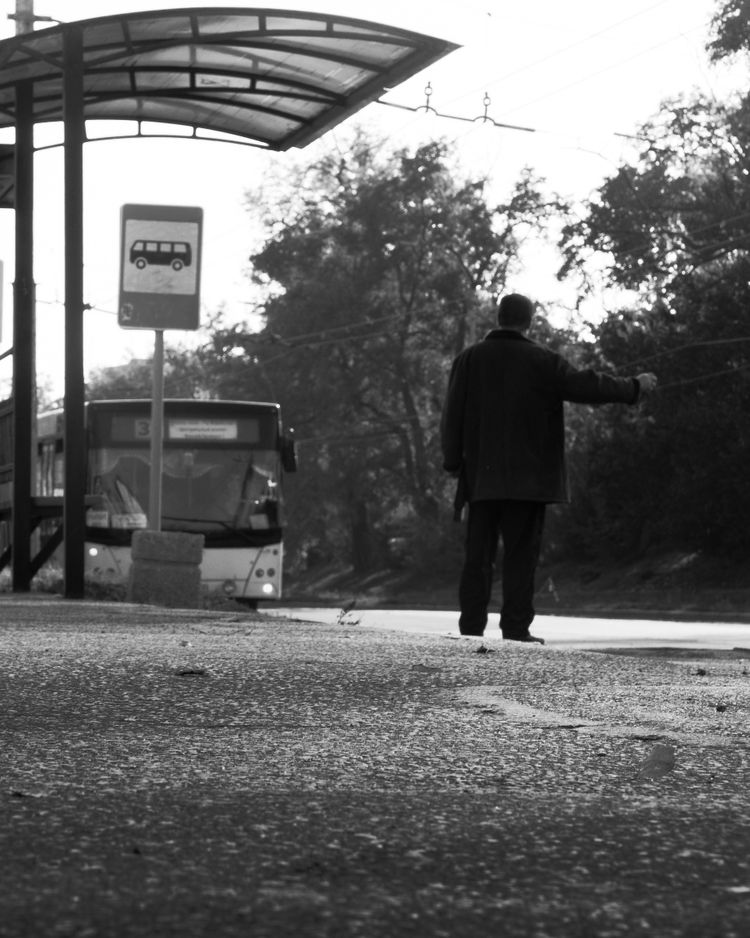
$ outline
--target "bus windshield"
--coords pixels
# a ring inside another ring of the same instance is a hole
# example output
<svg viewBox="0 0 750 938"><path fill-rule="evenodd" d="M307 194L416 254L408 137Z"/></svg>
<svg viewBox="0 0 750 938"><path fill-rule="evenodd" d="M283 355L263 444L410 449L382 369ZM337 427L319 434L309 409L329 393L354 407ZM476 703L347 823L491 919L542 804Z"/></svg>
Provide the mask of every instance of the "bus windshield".
<svg viewBox="0 0 750 938"><path fill-rule="evenodd" d="M208 537L213 532L245 532L249 534L277 529L281 524L280 485L280 459L277 450L204 445L196 446L185 441L183 445L169 445L164 447L162 489L162 529L205 533ZM146 527L149 495L150 453L143 445L100 447L91 449L89 467L90 491L96 498L87 513L87 525L91 527L127 530Z"/></svg>

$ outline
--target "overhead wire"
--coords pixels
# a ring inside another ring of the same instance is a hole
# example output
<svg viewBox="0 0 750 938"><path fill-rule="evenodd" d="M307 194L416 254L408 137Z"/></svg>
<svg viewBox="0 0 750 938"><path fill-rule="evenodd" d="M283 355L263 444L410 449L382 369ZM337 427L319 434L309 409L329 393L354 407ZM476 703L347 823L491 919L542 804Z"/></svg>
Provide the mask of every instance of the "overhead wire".
<svg viewBox="0 0 750 938"><path fill-rule="evenodd" d="M314 342L296 345L286 349L282 352L269 358L263 359L263 364L267 365L287 357L296 351L322 347L326 345L341 344L353 341L360 341L384 336L393 334L387 330L382 330L376 332L353 336L344 336L320 342Z"/></svg>
<svg viewBox="0 0 750 938"><path fill-rule="evenodd" d="M612 70L628 64L641 57L672 43L678 39L683 38L685 30L659 42L623 59L619 59L605 67L566 84L556 86L554 91L543 95L515 106L505 113L512 113L553 97L594 79ZM693 32L702 28L702 23L690 28L687 32ZM631 135L619 134L618 136L635 136Z"/></svg>
<svg viewBox="0 0 750 938"><path fill-rule="evenodd" d="M660 0L643 10L639 11L585 36L542 57L531 61L518 68L499 77L467 91L464 95L484 91L501 83L542 65L609 32L619 28L626 23L652 12L673 0Z"/></svg>
<svg viewBox="0 0 750 938"><path fill-rule="evenodd" d="M488 81L473 90L478 93L482 89L487 95L487 89L496 87L500 83L540 65L621 26L628 21L644 15L665 4L671 0L662 0L647 8L557 50L542 58L529 63L496 79ZM573 82L563 86L556 86L554 90L535 99L516 106L509 111L503 112L509 114L547 99L571 88L588 82L604 73L627 64L640 57L686 36L686 32L693 32L705 26L701 23L675 34L624 59L620 59L610 64L605 68L585 75ZM452 114L442 113L429 104L412 107L379 99L378 104L415 112L430 111L438 117L468 123L482 122L482 116L473 118ZM541 128L509 124L490 119L486 122L503 129L560 136L561 132ZM612 131L611 136L628 139L638 139L638 135ZM449 103L465 98L470 91L449 99ZM569 136L571 132L565 132L564 136Z"/></svg>
<svg viewBox="0 0 750 938"><path fill-rule="evenodd" d="M400 318L397 314L389 314L388 316L372 319L366 319L358 320L337 326L332 326L325 329L319 330L309 333L297 334L279 337L280 341L292 345L296 345L304 340L327 337L332 333L343 331L348 331L359 326L370 326L377 325Z"/></svg>
<svg viewBox="0 0 750 938"><path fill-rule="evenodd" d="M662 385L658 385L657 389L661 391L669 390L702 382L717 377L731 375L736 375L740 372L750 369L750 362L729 369L725 369L689 378L682 379Z"/></svg>
<svg viewBox="0 0 750 938"><path fill-rule="evenodd" d="M638 364L642 365L656 360L663 357L672 355L693 348L719 346L750 342L750 336L740 336L725 339L703 340L688 343L660 351L651 355L635 359L618 367L618 371Z"/></svg>
<svg viewBox="0 0 750 938"><path fill-rule="evenodd" d="M364 443L369 441L397 435L400 429L416 423L421 426L421 419L417 416L412 417L404 416L389 420L383 419L375 421L367 420L372 426L364 432L345 435L337 434L329 436L300 437L299 433L295 435L296 442L300 444L318 443L325 444L348 442Z"/></svg>
<svg viewBox="0 0 750 938"><path fill-rule="evenodd" d="M488 88L493 88L502 82L557 57L606 33L617 29L631 20L647 15L670 0L661 1L608 25L602 29L581 38L539 59L530 62L494 80L490 80L482 84L486 97ZM485 122L481 116L473 118L457 115L439 113L436 109L431 109L437 116L473 124L492 123L498 128L532 133L547 136L566 136L580 137L582 130L578 128L568 129L564 131L516 125L492 118ZM679 39L687 39L684 29L659 43L652 45L625 59L620 59L603 70L587 74L575 82L560 88L556 86L554 90L532 101L516 107L509 113L557 94L562 90L591 81L603 72L626 64L643 55ZM609 131L604 135L623 140L646 140L642 135L617 131ZM490 161L487 170L487 174L502 156L502 145L498 145L496 153ZM567 148L581 152L596 152L578 145ZM397 105L381 100L381 104L408 109L405 105ZM415 113L426 110L423 105L410 108ZM468 135L471 131L467 130L465 134L458 135L453 139L458 140ZM694 32L704 25L699 24L689 30ZM404 125L404 129L413 126L413 120ZM595 153L599 157L606 159L603 154ZM455 97L448 101L459 100Z"/></svg>
<svg viewBox="0 0 750 938"><path fill-rule="evenodd" d="M389 107L412 112L416 114L422 112L432 112L436 118L474 125L491 125L498 129L526 133L530 133L551 136L575 136L577 132L553 130L510 123L490 117L486 109L484 114L472 117L440 112L430 104L415 105L411 106L388 101L381 98L376 103ZM686 32L682 31L625 59L621 59L595 72L585 75L566 85L556 86L555 90L523 103L503 112L505 114L511 114L557 95L572 88L588 82L597 77L679 39L684 37ZM648 141L646 136L619 131L609 131L602 135L623 139ZM699 30L702 26L694 26L691 31ZM463 134L456 136L456 140L467 135ZM427 97L428 103L432 96L431 91ZM485 91L485 101L489 97Z"/></svg>
<svg viewBox="0 0 750 938"><path fill-rule="evenodd" d="M750 212L744 212L738 215L724 218L687 232L691 237L719 226L750 218ZM653 241L643 241L631 247L615 250L605 248L600 250L620 256L625 255L636 255L652 246ZM746 233L737 235L731 238L720 241L709 242L699 245L700 250L711 250L730 245L750 236L750 230Z"/></svg>

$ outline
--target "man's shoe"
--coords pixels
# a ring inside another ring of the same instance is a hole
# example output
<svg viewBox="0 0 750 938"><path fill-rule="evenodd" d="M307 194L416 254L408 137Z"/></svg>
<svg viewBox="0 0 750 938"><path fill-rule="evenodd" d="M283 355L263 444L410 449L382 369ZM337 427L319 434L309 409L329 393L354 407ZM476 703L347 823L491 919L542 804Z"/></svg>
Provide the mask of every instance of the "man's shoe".
<svg viewBox="0 0 750 938"><path fill-rule="evenodd" d="M483 637L483 631L472 631L460 630L460 634L463 636L478 637Z"/></svg>
<svg viewBox="0 0 750 938"><path fill-rule="evenodd" d="M543 645L545 644L545 640L543 638L531 635L530 632L520 636L506 635L502 636L506 640L528 643L535 643Z"/></svg>

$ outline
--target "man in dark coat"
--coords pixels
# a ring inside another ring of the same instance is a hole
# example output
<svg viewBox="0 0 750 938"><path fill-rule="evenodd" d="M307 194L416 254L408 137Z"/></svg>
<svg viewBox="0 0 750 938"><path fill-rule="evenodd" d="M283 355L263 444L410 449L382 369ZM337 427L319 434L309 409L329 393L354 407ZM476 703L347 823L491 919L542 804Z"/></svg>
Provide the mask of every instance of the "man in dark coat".
<svg viewBox="0 0 750 938"><path fill-rule="evenodd" d="M465 560L459 586L460 634L481 636L485 630L499 539L503 539L501 628L504 639L544 643L528 632L534 617L534 578L540 550L546 504L569 500L564 447L564 401L593 404L610 403L635 404L657 385L653 374L622 378L574 368L559 355L526 338L534 308L530 299L518 293L503 296L498 307L498 328L490 332L484 340L464 350L453 362L441 425L444 468L459 479L457 505L468 502Z"/></svg>

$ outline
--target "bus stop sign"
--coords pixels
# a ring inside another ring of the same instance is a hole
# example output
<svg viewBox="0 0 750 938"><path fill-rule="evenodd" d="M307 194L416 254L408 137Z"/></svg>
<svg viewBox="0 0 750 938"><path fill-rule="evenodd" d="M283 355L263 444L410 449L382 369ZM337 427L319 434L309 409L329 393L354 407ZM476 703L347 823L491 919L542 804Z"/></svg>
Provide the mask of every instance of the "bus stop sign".
<svg viewBox="0 0 750 938"><path fill-rule="evenodd" d="M121 209L121 253L118 322L124 328L160 330L171 329L194 330L199 327L200 271L203 209L194 207L126 204Z"/></svg>

